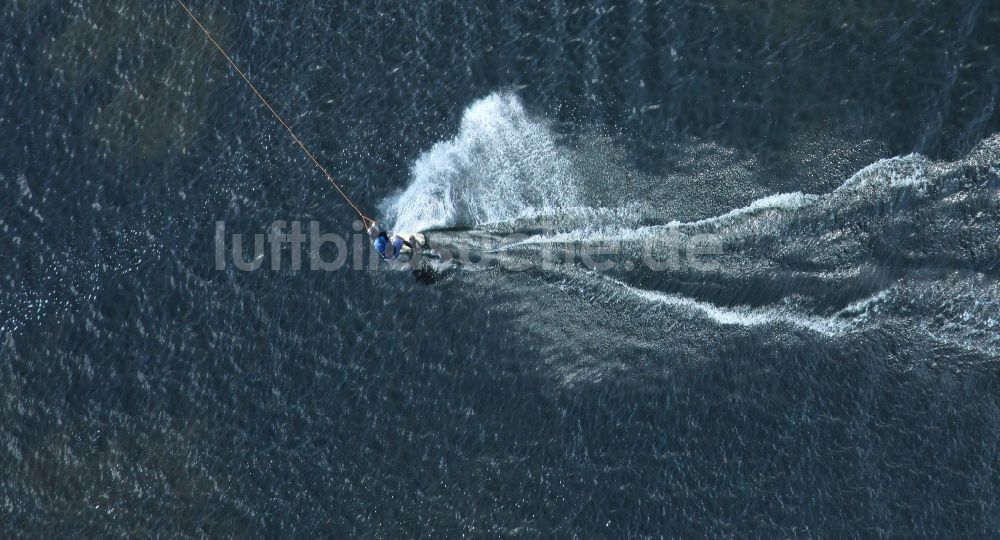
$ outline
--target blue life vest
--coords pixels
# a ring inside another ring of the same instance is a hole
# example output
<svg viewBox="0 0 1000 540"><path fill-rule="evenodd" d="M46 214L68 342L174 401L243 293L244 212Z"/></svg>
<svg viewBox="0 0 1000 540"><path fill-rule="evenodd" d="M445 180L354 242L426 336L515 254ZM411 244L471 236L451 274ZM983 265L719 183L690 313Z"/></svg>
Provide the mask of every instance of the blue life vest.
<svg viewBox="0 0 1000 540"><path fill-rule="evenodd" d="M387 237L384 233L375 239L374 244L381 257L384 259L386 258L386 250L388 246L389 242Z"/></svg>

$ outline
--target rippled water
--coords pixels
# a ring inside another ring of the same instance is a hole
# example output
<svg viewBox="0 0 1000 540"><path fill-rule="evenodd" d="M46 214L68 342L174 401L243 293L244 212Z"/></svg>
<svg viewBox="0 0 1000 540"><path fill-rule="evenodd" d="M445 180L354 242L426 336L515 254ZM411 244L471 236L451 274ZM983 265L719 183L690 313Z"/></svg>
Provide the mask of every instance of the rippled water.
<svg viewBox="0 0 1000 540"><path fill-rule="evenodd" d="M0 7L0 246L0 416L0 526L7 536L180 535L274 535L391 537L991 536L1000 526L1000 383L1000 143L996 107L1000 89L1000 10L991 2L890 2L848 7L806 0L743 4L729 1L546 3L199 3L190 4L359 204L399 230L425 230L439 249L467 250L479 264L430 260L431 280L369 264L364 271L291 271L286 245L280 270L215 269L216 221L244 236L269 232L277 220L322 223L323 231L356 236L350 211L174 3L14 1ZM679 257L660 271L645 265L648 253L669 254L680 245ZM606 249L600 271L580 262L581 252ZM691 255L697 238L712 240L715 252ZM540 265L553 253L573 255L568 264Z"/></svg>

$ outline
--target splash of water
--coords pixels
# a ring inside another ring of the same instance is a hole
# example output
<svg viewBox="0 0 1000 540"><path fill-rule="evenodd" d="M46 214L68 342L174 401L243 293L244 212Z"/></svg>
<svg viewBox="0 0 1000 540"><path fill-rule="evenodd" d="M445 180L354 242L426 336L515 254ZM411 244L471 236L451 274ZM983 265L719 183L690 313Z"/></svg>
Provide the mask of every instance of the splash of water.
<svg viewBox="0 0 1000 540"><path fill-rule="evenodd" d="M474 226L485 223L510 220L540 212L579 205L579 182L574 178L573 163L568 151L558 146L553 132L542 122L531 117L517 97L510 94L498 93L476 101L465 111L459 132L453 139L436 144L412 165L412 181L408 187L384 202L385 214L395 230L418 231L444 227Z"/></svg>

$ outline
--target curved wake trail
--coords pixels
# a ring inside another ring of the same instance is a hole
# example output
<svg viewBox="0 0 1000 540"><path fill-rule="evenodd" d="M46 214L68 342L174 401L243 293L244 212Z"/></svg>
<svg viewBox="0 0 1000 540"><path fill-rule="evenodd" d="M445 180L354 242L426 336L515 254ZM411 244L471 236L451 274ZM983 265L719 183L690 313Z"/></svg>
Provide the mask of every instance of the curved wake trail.
<svg viewBox="0 0 1000 540"><path fill-rule="evenodd" d="M869 307L885 299L888 291L882 291L867 298L855 302L842 309L832 316L824 317L800 313L785 307L773 308L721 307L711 303L697 300L680 295L632 287L628 284L612 278L606 278L608 282L613 284L625 292L641 300L655 304L676 308L703 316L721 325L734 325L746 327L754 327L775 324L788 324L815 332L827 336L835 336L858 328L868 313Z"/></svg>
<svg viewBox="0 0 1000 540"><path fill-rule="evenodd" d="M566 146L546 123L533 119L515 97L496 93L469 106L457 137L432 147L413 167L411 185L384 203L398 229L460 228L465 230L431 233L438 241L476 254L476 267L490 272L454 272L455 277L485 297L503 298L513 313L532 313L522 319L524 330L552 339L569 340L594 353L568 352L553 347L546 356L579 365L579 356L598 358L653 351L658 356L712 355L713 344L736 330L751 332L755 339L807 332L816 336L816 346L873 333L885 339L907 339L903 347L936 347L993 358L1000 356L1000 291L996 282L1000 271L1000 136L986 140L963 160L937 163L917 154L875 161L825 193L759 193L761 181L751 173L744 158L719 150L711 171L669 173L663 178L650 178L587 151L607 151ZM730 201L744 201L705 217L705 192L728 191ZM695 250L699 243L712 246L708 252ZM621 323L637 316L636 324Z"/></svg>

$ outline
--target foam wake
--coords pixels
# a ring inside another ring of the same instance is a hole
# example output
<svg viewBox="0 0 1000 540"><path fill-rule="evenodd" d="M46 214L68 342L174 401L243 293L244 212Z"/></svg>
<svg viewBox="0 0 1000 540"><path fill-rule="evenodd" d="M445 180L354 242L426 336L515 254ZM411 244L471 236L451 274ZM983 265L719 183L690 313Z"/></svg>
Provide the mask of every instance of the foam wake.
<svg viewBox="0 0 1000 540"><path fill-rule="evenodd" d="M997 283L1000 267L1000 176L1000 136L986 139L964 159L941 163L916 154L877 160L808 192L817 182L780 179L770 183L753 158L703 141L680 149L678 162L657 178L639 174L608 145L565 142L552 127L528 114L516 96L495 93L472 104L465 112L458 135L431 148L414 163L410 185L384 202L389 222L398 229L467 228L474 230L435 233L461 250L492 256L497 271L451 273L492 302L509 302L512 314L525 314L524 328L555 344L569 340L590 352L584 355L552 347L546 355L578 364L577 356L617 356L616 342L638 354L709 355L720 336L778 340L805 329L823 343L870 339L874 335L903 340L901 356L920 358L923 351L938 348L991 357L1000 352ZM695 238L711 238L718 250L702 260L691 255ZM582 261L594 243L602 245L605 267L598 271ZM566 256L571 262L543 265L549 256ZM667 263L654 268L648 260Z"/></svg>

